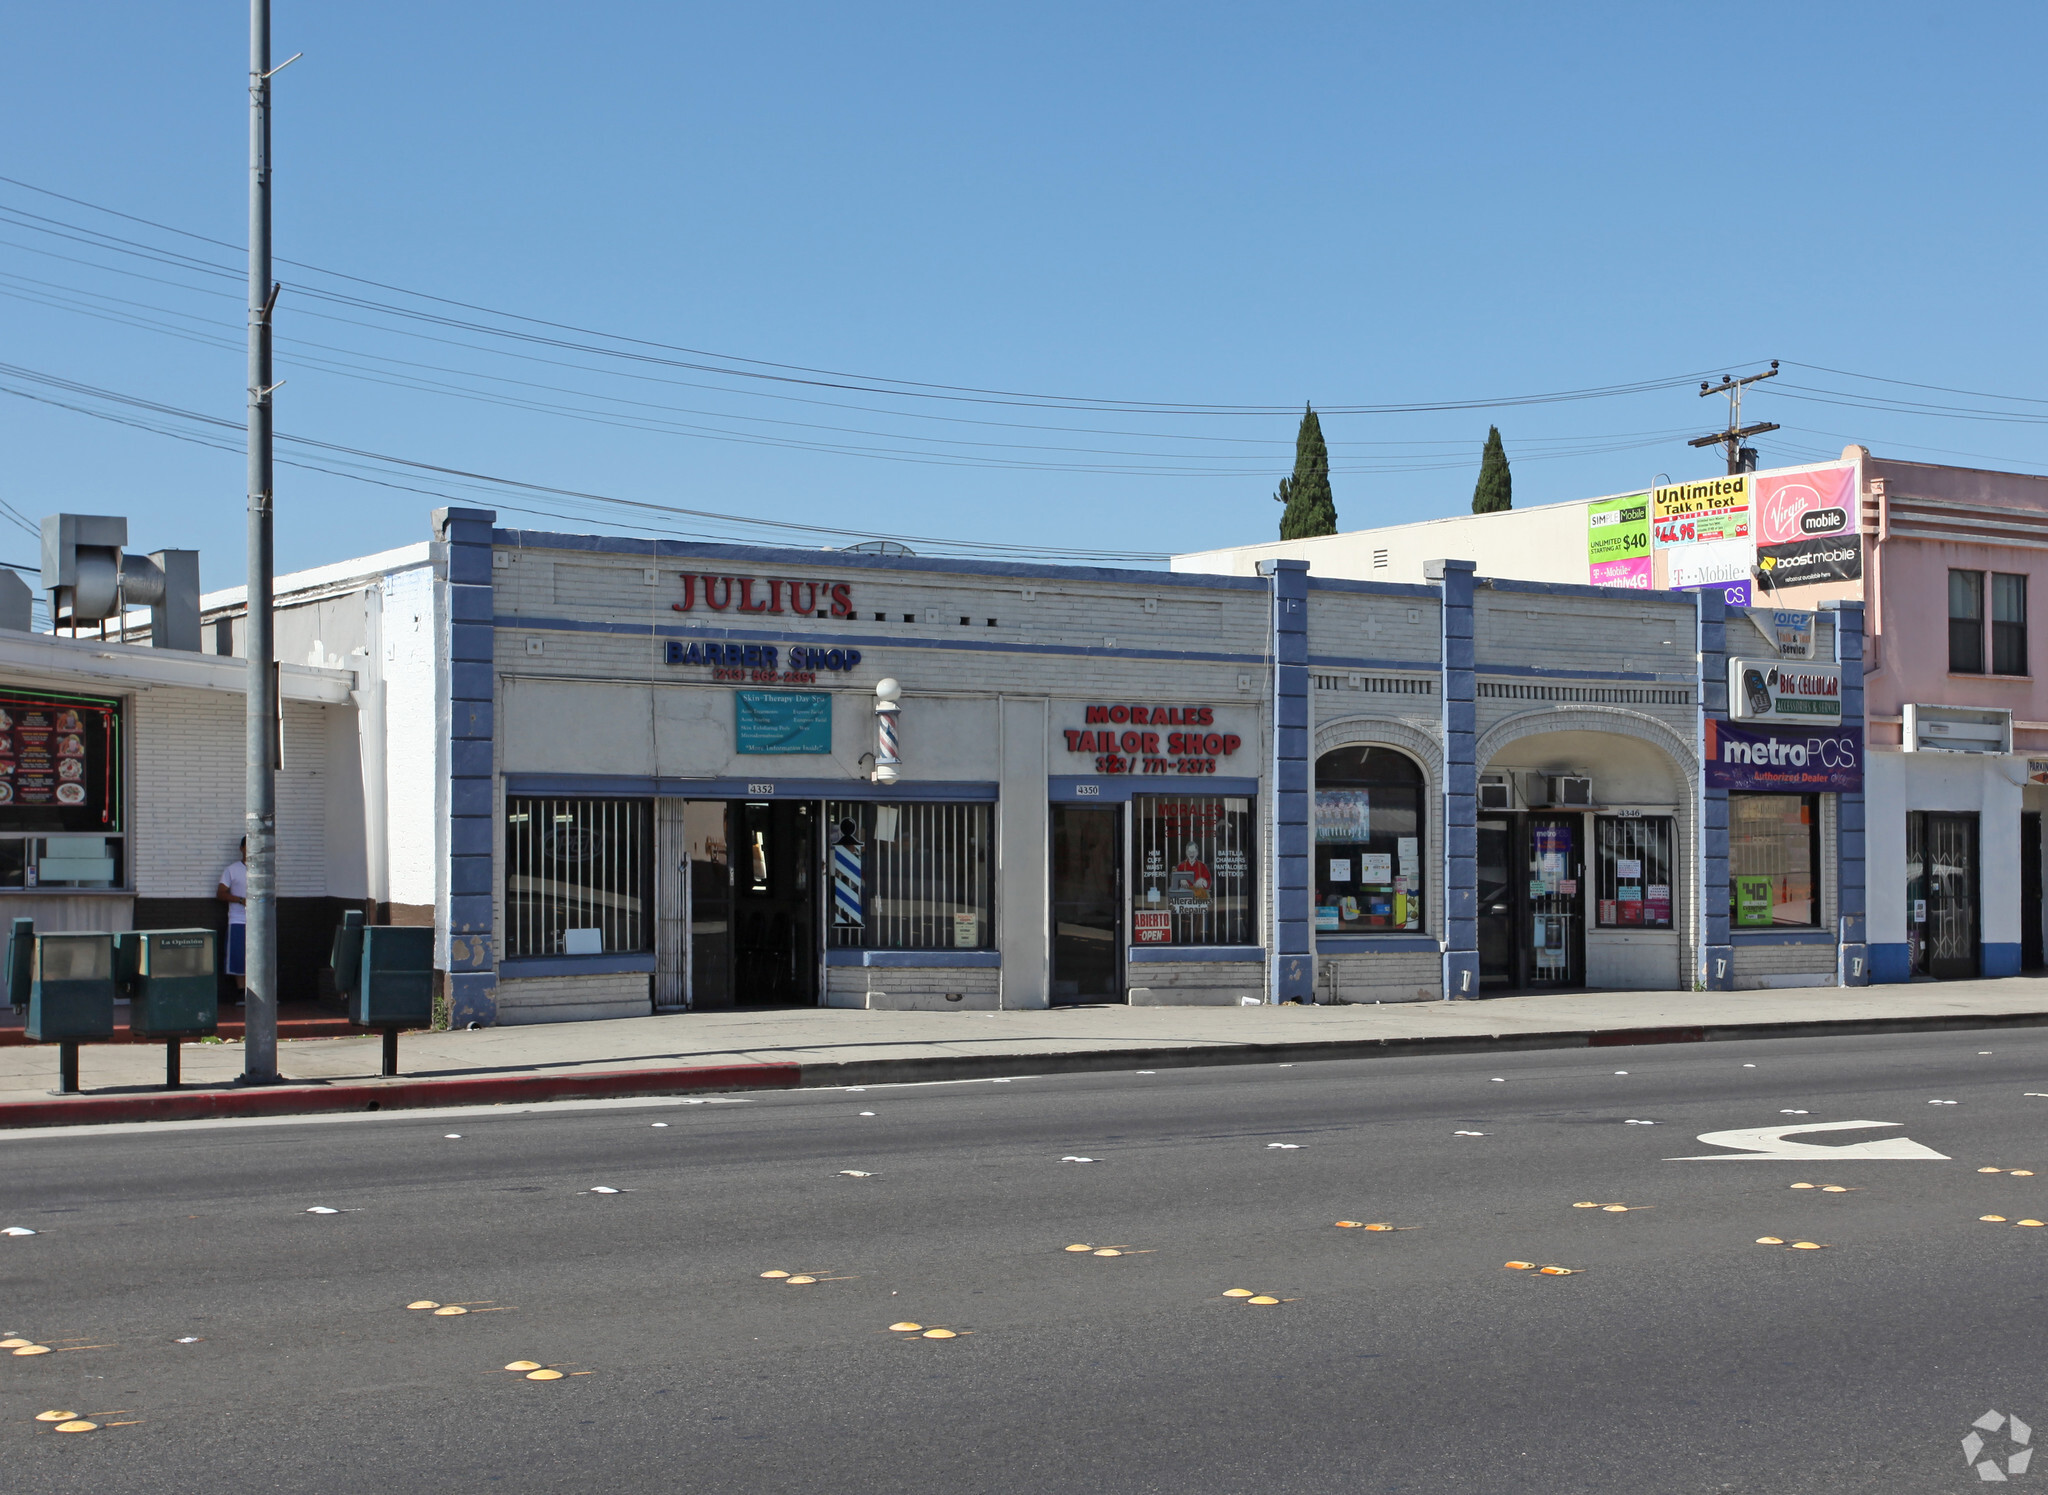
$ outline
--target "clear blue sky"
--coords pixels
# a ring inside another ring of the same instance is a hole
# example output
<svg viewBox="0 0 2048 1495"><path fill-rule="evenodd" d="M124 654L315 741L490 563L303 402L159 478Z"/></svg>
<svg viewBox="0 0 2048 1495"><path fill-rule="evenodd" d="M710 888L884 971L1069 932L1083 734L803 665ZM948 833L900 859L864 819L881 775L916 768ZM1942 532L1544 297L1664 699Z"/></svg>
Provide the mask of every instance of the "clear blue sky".
<svg viewBox="0 0 2048 1495"><path fill-rule="evenodd" d="M2038 6L840 6L276 3L277 102L277 252L332 271L648 342L898 380L1106 400L1273 409L1197 415L927 399L733 376L736 364L610 342L568 350L314 298L301 285L507 328L525 326L281 266L279 430L353 448L613 497L866 532L1129 552L1189 549L1271 536L1301 400L1334 407L1484 399L1748 369L1771 357L1932 385L2048 398L2036 351L2043 343L2040 63L2048 17ZM0 173L239 247L245 220L245 11L233 4L17 6L0 63ZM236 268L237 254L0 183L0 363L234 422L242 416L241 281L58 237L21 211ZM1614 398L1445 412L1329 415L1344 528L1463 511L1489 420L1501 424L1523 505L1717 470L1682 441L1725 413L1685 385ZM135 546L198 545L210 588L243 572L240 456L0 395L0 498L32 517L60 509L130 514ZM1848 408L1763 387L1744 412L1789 428L1760 442L1766 465L1832 455L1850 438L1892 454L2043 470L2048 405L1932 393L1795 368L1780 385L1849 392ZM286 466L278 477L279 564L296 568L422 537L436 498ZM540 526L763 536L714 521L596 515L541 496L484 496L382 466L378 474ZM0 384L105 411L106 402L4 374ZM1963 407L1977 419L1872 408L1896 397ZM0 559L34 561L30 536L0 522ZM147 417L235 447L239 433ZM578 410L590 419L490 402L508 397ZM429 379L488 399L395 385Z"/></svg>

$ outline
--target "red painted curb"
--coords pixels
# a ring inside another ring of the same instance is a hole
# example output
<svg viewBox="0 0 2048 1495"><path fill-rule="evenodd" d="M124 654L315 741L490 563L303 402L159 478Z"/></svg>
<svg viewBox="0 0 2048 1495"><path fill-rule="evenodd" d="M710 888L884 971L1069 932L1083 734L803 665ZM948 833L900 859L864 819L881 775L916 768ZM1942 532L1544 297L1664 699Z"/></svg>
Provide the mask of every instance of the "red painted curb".
<svg viewBox="0 0 2048 1495"><path fill-rule="evenodd" d="M625 1097L653 1097L702 1091L797 1088L802 1079L797 1064L754 1064L534 1076L524 1075L381 1080L316 1086L290 1085L257 1089L219 1089L97 1096L52 1097L48 1100L0 1104L0 1129L149 1121L274 1116Z"/></svg>

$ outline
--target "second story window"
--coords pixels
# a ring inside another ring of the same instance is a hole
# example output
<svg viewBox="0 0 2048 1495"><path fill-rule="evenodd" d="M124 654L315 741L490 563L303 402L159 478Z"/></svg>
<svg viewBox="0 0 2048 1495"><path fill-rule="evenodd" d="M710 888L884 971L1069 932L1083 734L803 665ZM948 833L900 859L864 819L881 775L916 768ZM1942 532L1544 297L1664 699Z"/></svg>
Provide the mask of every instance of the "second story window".
<svg viewBox="0 0 2048 1495"><path fill-rule="evenodd" d="M2026 575L1993 573L1992 578L1991 673L2003 675L2025 675L2029 672L2026 631L2026 599L2027 579Z"/></svg>
<svg viewBox="0 0 2048 1495"><path fill-rule="evenodd" d="M1984 573L1978 571L1949 570L1949 672L1959 674L1984 674Z"/></svg>

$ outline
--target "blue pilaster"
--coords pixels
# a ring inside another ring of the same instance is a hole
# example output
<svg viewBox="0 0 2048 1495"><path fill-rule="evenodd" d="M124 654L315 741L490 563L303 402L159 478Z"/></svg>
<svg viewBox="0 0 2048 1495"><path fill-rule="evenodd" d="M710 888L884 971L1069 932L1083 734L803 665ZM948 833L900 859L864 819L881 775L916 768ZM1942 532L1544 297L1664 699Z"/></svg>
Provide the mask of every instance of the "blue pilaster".
<svg viewBox="0 0 2048 1495"><path fill-rule="evenodd" d="M1274 662L1272 796L1273 809L1271 885L1273 932L1271 943L1270 1001L1313 1001L1314 977L1312 891L1310 885L1312 763L1310 753L1307 615L1307 561L1280 559L1259 562L1258 570L1271 580L1271 649Z"/></svg>
<svg viewBox="0 0 2048 1495"><path fill-rule="evenodd" d="M1730 895L1728 791L1706 787L1704 775L1706 748L1705 721L1710 717L1727 720L1726 601L1720 589L1706 588L1693 591L1700 662L1700 701L1698 749L1701 757L1699 865L1699 948L1698 985L1704 990L1732 990L1734 980Z"/></svg>
<svg viewBox="0 0 2048 1495"><path fill-rule="evenodd" d="M1442 964L1443 996L1448 1000L1478 998L1481 990L1477 944L1477 843L1476 683L1474 629L1475 562L1459 560L1425 561L1425 577L1438 585L1441 595L1440 716L1444 761L1442 806L1444 862L1441 894L1445 924Z"/></svg>
<svg viewBox="0 0 2048 1495"><path fill-rule="evenodd" d="M496 977L493 940L494 722L493 681L493 531L496 514L486 509L450 508L435 512L436 572L446 630L446 668L438 675L437 723L448 773L444 804L444 885L446 976L452 1024L494 1023Z"/></svg>
<svg viewBox="0 0 2048 1495"><path fill-rule="evenodd" d="M1868 985L1871 978L1867 940L1867 898L1865 850L1866 802L1863 790L1837 795L1837 902L1839 938L1838 981L1843 986ZM1836 660L1841 671L1842 727L1863 736L1865 729L1863 674L1864 636L1864 604L1858 600L1823 603L1824 608L1836 613Z"/></svg>

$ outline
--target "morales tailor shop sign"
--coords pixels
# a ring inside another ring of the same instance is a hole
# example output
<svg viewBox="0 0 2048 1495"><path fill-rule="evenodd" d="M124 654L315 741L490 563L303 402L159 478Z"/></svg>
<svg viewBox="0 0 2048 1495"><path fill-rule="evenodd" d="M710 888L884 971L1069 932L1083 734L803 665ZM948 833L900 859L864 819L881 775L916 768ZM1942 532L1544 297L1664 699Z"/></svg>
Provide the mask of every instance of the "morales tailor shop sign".
<svg viewBox="0 0 2048 1495"><path fill-rule="evenodd" d="M1710 789L1796 793L1821 792L1858 792L1863 788L1861 729L1832 726L1806 731L1749 727L1710 717L1705 722L1705 786Z"/></svg>
<svg viewBox="0 0 2048 1495"><path fill-rule="evenodd" d="M1739 720L1811 724L1831 726L1839 724L1842 717L1840 668L1834 665L1736 658L1728 661L1730 715Z"/></svg>
<svg viewBox="0 0 2048 1495"><path fill-rule="evenodd" d="M1216 708L1206 705L1157 705L1145 703L1086 704L1081 728L1056 728L1068 755L1088 755L1094 774L1182 775L1231 773L1233 758L1245 742L1244 734L1217 729Z"/></svg>

